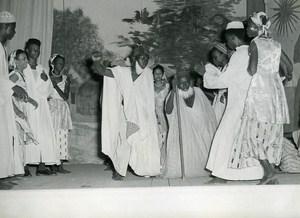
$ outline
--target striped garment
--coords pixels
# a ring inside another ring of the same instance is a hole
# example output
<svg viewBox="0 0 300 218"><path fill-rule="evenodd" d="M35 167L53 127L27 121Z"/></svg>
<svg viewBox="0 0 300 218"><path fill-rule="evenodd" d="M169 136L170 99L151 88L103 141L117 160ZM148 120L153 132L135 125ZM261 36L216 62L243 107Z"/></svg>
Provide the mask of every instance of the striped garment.
<svg viewBox="0 0 300 218"><path fill-rule="evenodd" d="M297 150L295 146L289 140L285 138L283 138L282 155L281 162L279 166L280 168L283 172L292 173L300 173L300 155L299 150Z"/></svg>

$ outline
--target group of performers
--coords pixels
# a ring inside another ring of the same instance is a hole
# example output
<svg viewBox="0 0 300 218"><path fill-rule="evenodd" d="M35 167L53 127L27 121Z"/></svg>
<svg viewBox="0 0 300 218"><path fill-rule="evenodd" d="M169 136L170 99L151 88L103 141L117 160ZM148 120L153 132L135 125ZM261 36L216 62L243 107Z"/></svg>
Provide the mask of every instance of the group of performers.
<svg viewBox="0 0 300 218"><path fill-rule="evenodd" d="M264 12L255 12L249 17L246 28L241 21L228 22L225 34L226 44L216 43L211 52L212 56L212 62L205 65L195 65L195 69L179 68L173 78L167 78L161 65L155 66L152 71L147 66L150 57L147 49L142 46L133 47L130 57L130 66L117 66L106 68L99 52L93 52L93 72L104 76L104 81L102 105L102 150L110 159L113 166L113 179L122 180L126 175L128 164L136 174L144 177L161 176L165 178L188 177L196 177L210 174L213 178L209 183L225 182L229 180L260 180L259 184L278 184L276 165L280 164L282 154L283 134L283 124L289 123L288 107L282 80L292 80L293 65L282 50L280 43L271 38L269 31L270 21ZM196 86L197 80L190 72L197 72L203 79L204 88L217 90L213 103L209 101L202 90ZM246 33L252 39L250 46L246 41Z"/></svg>
<svg viewBox="0 0 300 218"><path fill-rule="evenodd" d="M228 22L225 34L226 44L216 43L211 50L212 62L205 65L196 64L194 68L178 68L173 76L167 78L164 67L158 64L152 69L148 68L149 52L144 46L135 46L129 57L130 63L111 67L107 67L99 52L94 52L92 56L93 62L92 69L94 73L104 76L102 103L102 126L101 130L102 152L108 156L112 165L114 180L124 180L129 165L136 175L148 177L159 176L166 178L212 176L210 183L223 183L229 180L260 180L259 184L278 184L276 167L283 159L283 145L286 141L283 136L283 125L289 122L288 106L282 81L292 79L293 65L281 48L280 43L271 38L269 31L270 21L264 12L255 12L249 17L246 28L241 21ZM4 44L14 36L16 25L15 17L8 12L0 12L0 112L1 138L0 179L15 175L32 176L27 165L34 164L38 165L36 175L53 175L58 172L69 173L63 167L63 160L68 159L68 130L73 129L67 102L70 88L70 79L62 74L64 67L64 57L60 55L53 55L50 60L50 69L49 73L38 63L41 41L33 38L27 41L24 50L19 49L11 53L8 60ZM209 101L205 93L201 90L202 86L207 89L217 90L213 102ZM246 33L252 40L250 45L245 41Z"/></svg>
<svg viewBox="0 0 300 218"><path fill-rule="evenodd" d="M70 86L70 80L66 75L62 75L65 63L64 58L60 55L53 55L50 60L50 73L38 62L41 44L40 40L33 38L27 40L24 50L20 49L15 50L8 55L4 46L7 41L12 39L15 34L16 22L15 17L10 13L5 11L0 13L0 60L1 64L0 79L1 86L0 99L1 139L0 178L5 178L17 175L32 176L28 166L31 165L37 165L36 175L56 175L57 172L62 173L70 173L63 168L63 160L68 160L68 130L72 129L72 125L69 108L67 102Z"/></svg>

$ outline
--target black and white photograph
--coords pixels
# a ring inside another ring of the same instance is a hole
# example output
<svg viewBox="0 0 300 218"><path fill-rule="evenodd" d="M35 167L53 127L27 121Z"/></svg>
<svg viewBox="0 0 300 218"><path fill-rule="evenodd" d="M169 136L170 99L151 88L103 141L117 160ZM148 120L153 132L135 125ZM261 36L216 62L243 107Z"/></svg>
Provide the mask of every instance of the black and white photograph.
<svg viewBox="0 0 300 218"><path fill-rule="evenodd" d="M300 193L300 0L0 0L0 217L6 218L65 217L137 218L168 217L210 218L255 217L275 218L300 217L299 201Z"/></svg>

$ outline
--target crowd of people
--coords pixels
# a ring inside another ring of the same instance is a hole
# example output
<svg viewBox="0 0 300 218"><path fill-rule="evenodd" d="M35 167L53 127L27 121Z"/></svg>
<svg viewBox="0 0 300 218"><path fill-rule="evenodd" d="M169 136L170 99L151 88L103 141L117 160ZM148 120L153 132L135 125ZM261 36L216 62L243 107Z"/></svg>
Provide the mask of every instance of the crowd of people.
<svg viewBox="0 0 300 218"><path fill-rule="evenodd" d="M111 160L106 162L113 171L113 180L124 180L129 165L136 175L148 177L159 176L164 178L195 177L206 175L213 177L208 183L224 183L228 180L260 180L259 184L278 184L277 174L283 153L282 148L285 140L283 130L283 125L289 123L289 116L287 102L282 80L292 80L293 65L281 48L280 43L271 38L269 30L270 21L264 12L255 12L248 19L246 25L240 21L233 21L228 23L225 33L226 43L216 42L211 51L211 63L204 64L196 64L193 68L184 67L177 69L173 77L166 77L163 66L157 64L151 72L147 65L149 58L149 51L143 46L135 46L129 57L131 61L129 66L115 66L106 68L99 52L93 52L93 71L98 74L104 76L102 111L102 150ZM204 94L204 89L212 89L216 91L213 101L209 101L209 96ZM252 39L249 44L248 38Z"/></svg>
<svg viewBox="0 0 300 218"><path fill-rule="evenodd" d="M134 46L129 57L129 62L115 66L108 67L100 52L93 52L92 57L93 61L92 72L103 76L101 144L103 153L107 155L110 161L104 161L112 171L114 180L124 180L129 166L137 176L153 177L160 176L164 178L195 177L210 175L212 179L208 183L224 183L228 180L260 180L259 184L277 184L278 165L283 161L288 169L287 149L283 149L284 144L291 145L284 137L283 125L289 122L288 106L282 81L292 79L293 65L281 48L280 43L271 38L269 30L270 21L264 12L255 12L248 18L246 27L242 21L233 21L228 23L225 33L226 43L216 42L211 51L211 63L178 68L172 76L167 77L164 67L159 64L150 69L148 63L150 55L145 46ZM37 165L36 175L54 175L58 173L71 173L63 167L64 160L68 160L68 131L73 129L68 102L70 88L70 79L63 74L65 62L63 55L55 54L49 60L49 71L38 62L41 43L38 39L32 38L26 41L24 50L18 49L8 55L4 46L7 41L12 39L15 34L16 23L15 18L10 12L0 12L0 115L1 135L0 148L2 152L0 160L0 179L17 175L31 176L29 165ZM208 88L215 91L213 98L205 92ZM246 35L252 39L249 44L246 40Z"/></svg>
<svg viewBox="0 0 300 218"><path fill-rule="evenodd" d="M67 102L69 96L70 84L70 80L67 76L62 75L64 68L64 57L60 55L53 55L49 61L50 65L50 71L48 72L45 67L38 63L38 59L40 55L40 48L41 44L40 40L33 38L28 39L25 44L24 50L18 49L12 52L8 55L4 45L7 41L12 39L15 34L16 22L15 17L10 13L6 11L0 13L0 58L1 66L0 76L1 90L0 94L1 128L1 137L0 144L1 148L0 169L0 177L1 179L18 175L28 177L32 176L29 165L36 165L36 175L55 175L58 173L71 173L63 168L63 160L68 160L68 132L72 127L70 112Z"/></svg>

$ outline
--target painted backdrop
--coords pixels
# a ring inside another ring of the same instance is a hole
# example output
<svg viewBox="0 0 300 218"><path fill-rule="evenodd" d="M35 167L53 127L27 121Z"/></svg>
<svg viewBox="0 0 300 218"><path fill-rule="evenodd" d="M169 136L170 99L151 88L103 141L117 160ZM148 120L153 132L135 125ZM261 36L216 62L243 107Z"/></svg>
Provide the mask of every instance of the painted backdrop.
<svg viewBox="0 0 300 218"><path fill-rule="evenodd" d="M208 60L208 52L215 41L222 41L222 34L228 21L234 19L244 20L246 13L246 0L121 0L87 0L83 2L78 0L54 0L54 20L53 31L52 54L58 53L64 55L66 60L65 74L69 75L72 83L69 103L75 128L70 132L70 150L71 162L78 163L97 163L102 162L100 135L100 128L101 114L99 102L102 78L92 75L89 70L91 51L96 50L101 52L104 59L108 61L124 58L127 51L128 46L137 43L147 45L151 52L151 65L158 63L168 66L170 72L174 69L183 66L191 67L193 64Z"/></svg>

